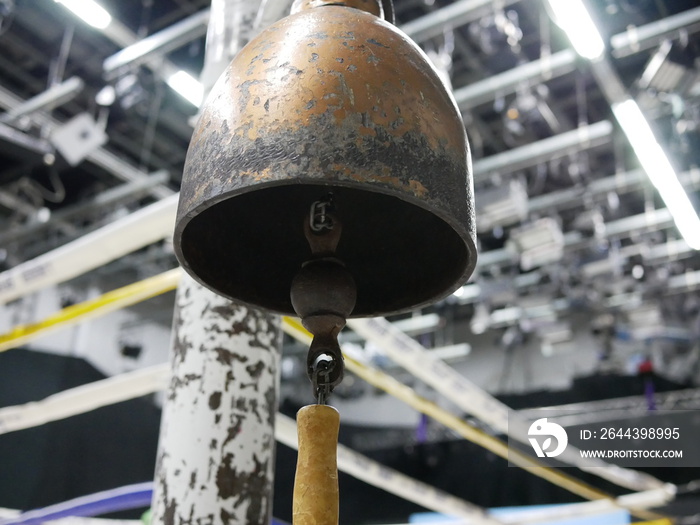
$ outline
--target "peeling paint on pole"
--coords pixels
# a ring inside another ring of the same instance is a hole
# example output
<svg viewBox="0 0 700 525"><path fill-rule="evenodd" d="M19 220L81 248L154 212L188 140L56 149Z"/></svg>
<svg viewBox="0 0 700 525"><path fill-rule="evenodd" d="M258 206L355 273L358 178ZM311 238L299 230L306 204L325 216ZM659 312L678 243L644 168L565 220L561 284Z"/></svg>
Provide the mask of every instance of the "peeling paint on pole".
<svg viewBox="0 0 700 525"><path fill-rule="evenodd" d="M280 332L278 319L274 316L236 304L208 290L184 275L178 291L171 358L172 375L164 408L156 472L156 486L153 503L153 523L202 525L269 524L271 517L275 448L274 425L279 387Z"/></svg>

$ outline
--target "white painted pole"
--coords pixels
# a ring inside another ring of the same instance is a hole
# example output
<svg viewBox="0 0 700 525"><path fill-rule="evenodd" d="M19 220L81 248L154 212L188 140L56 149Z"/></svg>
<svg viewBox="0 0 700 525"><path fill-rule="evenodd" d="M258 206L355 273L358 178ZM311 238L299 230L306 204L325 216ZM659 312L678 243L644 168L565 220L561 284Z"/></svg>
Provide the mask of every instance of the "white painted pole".
<svg viewBox="0 0 700 525"><path fill-rule="evenodd" d="M279 318L232 302L215 294L197 283L188 275L183 275L177 294L171 357L172 377L164 406L154 487L152 523L168 525L192 524L205 525L268 525L271 521L275 458L275 420L278 400L281 335ZM212 0L203 78L206 93L237 52L252 37L254 16L261 0Z"/></svg>
<svg viewBox="0 0 700 525"><path fill-rule="evenodd" d="M153 505L153 522L168 525L190 524L225 525L270 525L275 452L275 434L274 425L279 387L280 334L278 317L236 304L205 289L185 274L178 289L174 327L175 333L171 355L172 375L164 407L157 464Z"/></svg>

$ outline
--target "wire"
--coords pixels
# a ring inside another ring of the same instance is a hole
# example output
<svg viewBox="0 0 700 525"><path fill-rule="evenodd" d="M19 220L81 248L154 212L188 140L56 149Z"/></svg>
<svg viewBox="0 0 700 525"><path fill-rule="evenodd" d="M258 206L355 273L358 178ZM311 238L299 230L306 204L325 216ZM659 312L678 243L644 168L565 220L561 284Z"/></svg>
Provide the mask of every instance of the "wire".
<svg viewBox="0 0 700 525"><path fill-rule="evenodd" d="M149 167L149 163L152 155L156 131L158 124L158 119L162 106L163 99L165 94L165 82L157 83L156 91L151 100L148 112L146 125L142 142L142 147L140 157L139 166L141 170L148 171Z"/></svg>
<svg viewBox="0 0 700 525"><path fill-rule="evenodd" d="M52 190L45 187L36 180L25 177L19 182L21 188L27 193L32 193L32 196L37 197L36 201L46 201L54 203L60 203L64 201L66 196L66 192L65 187L56 168L51 165L48 169L49 180L52 186Z"/></svg>
<svg viewBox="0 0 700 525"><path fill-rule="evenodd" d="M0 525L37 525L50 520L74 516L94 516L107 513L150 506L153 489L153 482L145 482L100 492L66 501L61 503L22 513L20 515L9 518L0 519Z"/></svg>

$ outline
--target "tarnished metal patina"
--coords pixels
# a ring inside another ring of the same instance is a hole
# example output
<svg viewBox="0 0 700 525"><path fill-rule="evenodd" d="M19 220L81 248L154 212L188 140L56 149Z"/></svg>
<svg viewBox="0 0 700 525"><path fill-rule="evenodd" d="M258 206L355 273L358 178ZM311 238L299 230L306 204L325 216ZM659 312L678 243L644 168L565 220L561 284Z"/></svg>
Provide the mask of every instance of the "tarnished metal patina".
<svg viewBox="0 0 700 525"><path fill-rule="evenodd" d="M311 253L303 228L311 204L331 191L344 230L335 254L356 282L357 296L352 317L383 315L413 309L447 296L471 276L476 260L472 178L465 130L455 102L422 52L408 37L374 12L389 18L394 14L379 8L388 2L349 0L353 7L322 1L302 0L294 8L298 11L265 30L239 53L213 89L196 126L185 165L175 235L175 250L181 263L199 282L229 298L285 314L294 314L289 294L291 282Z"/></svg>

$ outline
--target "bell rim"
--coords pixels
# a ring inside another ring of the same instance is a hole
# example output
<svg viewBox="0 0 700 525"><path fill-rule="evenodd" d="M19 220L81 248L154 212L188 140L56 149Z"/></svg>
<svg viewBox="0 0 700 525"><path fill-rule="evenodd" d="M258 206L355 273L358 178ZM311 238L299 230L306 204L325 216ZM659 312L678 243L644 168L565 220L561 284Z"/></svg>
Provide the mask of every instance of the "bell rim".
<svg viewBox="0 0 700 525"><path fill-rule="evenodd" d="M379 310L373 313L352 314L347 318L360 318L402 314L434 304L448 297L467 282L473 274L477 264L478 255L475 239L475 233L459 221L451 219L440 207L434 208L429 207L420 199L409 194L393 191L388 188L350 181L309 178L297 178L293 179L284 179L259 183L254 186L244 186L213 196L192 209L185 211L178 208L173 240L173 250L179 264L193 279L206 288L219 295L248 307L259 309L276 314L296 317L294 310L289 311L272 308L231 296L212 287L199 277L185 260L180 241L188 224L200 214L215 205L239 196L270 188L289 186L309 185L346 188L371 192L393 197L418 207L436 216L451 228L464 243L467 255L466 264L452 284L441 293L428 299L403 308L384 311ZM475 225L473 213L469 220Z"/></svg>

